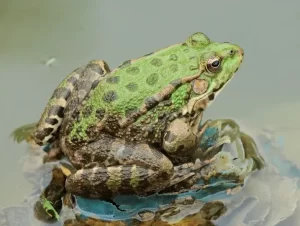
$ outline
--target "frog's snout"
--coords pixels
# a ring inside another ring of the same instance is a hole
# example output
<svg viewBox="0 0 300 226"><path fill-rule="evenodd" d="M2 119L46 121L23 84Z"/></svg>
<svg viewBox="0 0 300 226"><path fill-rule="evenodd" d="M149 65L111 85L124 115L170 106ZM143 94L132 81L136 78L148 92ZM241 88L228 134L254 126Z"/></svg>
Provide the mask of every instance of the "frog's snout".
<svg viewBox="0 0 300 226"><path fill-rule="evenodd" d="M239 48L239 54L242 56L244 56L244 50L241 48Z"/></svg>
<svg viewBox="0 0 300 226"><path fill-rule="evenodd" d="M243 49L239 47L238 49L238 53L241 59L241 63L244 57L244 50Z"/></svg>

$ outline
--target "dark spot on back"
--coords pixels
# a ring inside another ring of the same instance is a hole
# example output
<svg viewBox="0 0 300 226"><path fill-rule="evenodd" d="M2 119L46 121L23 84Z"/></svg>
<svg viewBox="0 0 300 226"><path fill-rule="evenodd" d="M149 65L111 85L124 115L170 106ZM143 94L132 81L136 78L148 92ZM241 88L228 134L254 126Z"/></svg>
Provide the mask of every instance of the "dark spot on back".
<svg viewBox="0 0 300 226"><path fill-rule="evenodd" d="M133 75L137 75L140 71L138 67L128 67L130 68L126 69L126 72L129 74Z"/></svg>
<svg viewBox="0 0 300 226"><path fill-rule="evenodd" d="M87 106L82 110L82 114L84 117L88 117L92 112L92 107L91 106Z"/></svg>
<svg viewBox="0 0 300 226"><path fill-rule="evenodd" d="M147 77L146 82L147 84L152 86L153 85L157 83L159 77L157 73L153 73Z"/></svg>
<svg viewBox="0 0 300 226"><path fill-rule="evenodd" d="M120 81L120 77L118 76L110 76L112 77L108 77L106 80L107 83L115 84L119 82Z"/></svg>
<svg viewBox="0 0 300 226"><path fill-rule="evenodd" d="M137 90L138 89L138 85L135 83L129 83L125 86L129 91L133 92Z"/></svg>
<svg viewBox="0 0 300 226"><path fill-rule="evenodd" d="M171 54L169 58L169 60L173 61L177 61L178 59L177 55L173 54Z"/></svg>
<svg viewBox="0 0 300 226"><path fill-rule="evenodd" d="M178 71L178 65L176 64L172 64L170 67L171 72L175 73L176 72Z"/></svg>
<svg viewBox="0 0 300 226"><path fill-rule="evenodd" d="M103 118L105 114L105 110L103 109L97 109L96 112L96 116L98 119L102 119Z"/></svg>
<svg viewBox="0 0 300 226"><path fill-rule="evenodd" d="M56 116L56 115L61 118L63 118L64 114L64 107L56 105L55 105L53 106L52 106L48 113L48 116Z"/></svg>
<svg viewBox="0 0 300 226"><path fill-rule="evenodd" d="M52 125L56 125L58 122L59 121L55 118L47 118L46 117L45 122Z"/></svg>
<svg viewBox="0 0 300 226"><path fill-rule="evenodd" d="M131 60L126 60L128 61L124 61L119 67L120 68L124 68L130 65L131 64Z"/></svg>
<svg viewBox="0 0 300 226"><path fill-rule="evenodd" d="M118 97L116 92L112 90L111 90L107 92L103 95L103 98L102 98L104 102L109 103L114 101L117 100Z"/></svg>
<svg viewBox="0 0 300 226"><path fill-rule="evenodd" d="M158 67L162 66L163 63L161 59L157 58L154 59L150 62L152 66L153 65Z"/></svg>
<svg viewBox="0 0 300 226"><path fill-rule="evenodd" d="M210 94L208 98L210 101L214 100L215 96L215 94L213 93L211 94Z"/></svg>

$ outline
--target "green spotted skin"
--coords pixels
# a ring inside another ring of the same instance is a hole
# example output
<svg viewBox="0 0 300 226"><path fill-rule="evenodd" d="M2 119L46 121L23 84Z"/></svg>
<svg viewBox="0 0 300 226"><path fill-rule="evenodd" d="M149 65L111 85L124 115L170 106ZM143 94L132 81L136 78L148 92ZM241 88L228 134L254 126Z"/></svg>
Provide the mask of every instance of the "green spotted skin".
<svg viewBox="0 0 300 226"><path fill-rule="evenodd" d="M35 138L43 144L55 141L78 171L68 176L66 183L66 189L73 194L94 198L112 197L117 194L144 194L158 191L162 189L176 181L180 184L180 177L174 180L177 174L176 169L194 163L193 153L196 149L201 133L198 128L203 112L232 78L243 60L243 51L239 46L228 43L211 42L203 33L195 33L184 42L157 51L134 60L128 60L111 72L104 61L92 61L80 72L76 74L77 81L67 96L63 105L59 106L60 87L65 87L69 79L75 77L70 75L58 88L49 102L39 124ZM48 120L55 117L60 119L53 128L49 125ZM58 106L63 107L63 114L49 110ZM184 125L185 130L177 129L178 125ZM189 176L184 171L180 176Z"/></svg>
<svg viewBox="0 0 300 226"><path fill-rule="evenodd" d="M192 81L198 79L204 80L208 85L206 92L199 96L198 94L198 102L203 101L201 110L207 107L208 103L212 102L217 94L231 78L241 62L243 51L237 46L227 43L217 43L211 42L206 36L201 33L196 33L189 38L186 42L175 45L169 47L147 55L138 59L125 61L125 62L106 76L89 95L89 97L82 105L80 111L80 120L74 122L70 136L70 140L73 138L84 140L93 139L103 128L114 133L120 137L127 137L133 140L141 141L143 138L149 136L141 129L150 130L154 128L154 133L148 137L147 142L154 139L154 143L160 140L159 134L164 130L164 127L159 128L159 124L165 124L166 119L160 116L166 113L168 116L178 113L188 102L193 96L197 96L197 93L193 92ZM223 59L223 70L215 74L208 72L206 66L208 59L215 55ZM146 125L145 121L159 122L151 125ZM199 109L188 109L189 113L193 113Z"/></svg>

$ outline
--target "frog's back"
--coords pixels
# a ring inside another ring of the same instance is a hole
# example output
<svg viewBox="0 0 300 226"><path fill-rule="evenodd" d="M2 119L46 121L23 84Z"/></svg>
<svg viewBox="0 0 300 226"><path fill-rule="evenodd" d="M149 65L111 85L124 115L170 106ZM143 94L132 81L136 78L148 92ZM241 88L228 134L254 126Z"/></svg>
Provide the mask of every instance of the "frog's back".
<svg viewBox="0 0 300 226"><path fill-rule="evenodd" d="M87 106L93 106L94 109L109 109L117 113L123 113L127 110L135 109L143 103L144 99L153 95L161 90L171 82L177 79L195 74L198 69L198 60L196 56L195 50L189 47L184 43L180 43L147 55L138 59L126 61L108 75L97 86L90 97L87 102Z"/></svg>

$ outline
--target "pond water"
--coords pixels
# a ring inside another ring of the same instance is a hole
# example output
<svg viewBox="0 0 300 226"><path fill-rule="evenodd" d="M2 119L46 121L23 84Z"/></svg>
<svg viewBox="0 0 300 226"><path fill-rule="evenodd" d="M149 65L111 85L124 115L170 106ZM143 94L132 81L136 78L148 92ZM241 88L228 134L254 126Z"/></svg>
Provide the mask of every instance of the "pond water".
<svg viewBox="0 0 300 226"><path fill-rule="evenodd" d="M1 119L0 137L1 141L0 176L1 182L0 207L19 204L30 192L32 187L22 175L22 159L26 157L26 144L17 145L9 136L14 129L24 124L37 121L48 99L56 86L69 72L93 59L105 59L112 69L125 60L138 57L171 44L183 41L191 34L200 30L216 41L227 41L238 44L244 49L245 57L243 64L234 79L224 90L205 114L205 118L230 118L239 120L244 126L254 133L267 128L284 140L284 156L300 167L300 153L298 142L300 135L300 121L298 117L300 109L298 64L300 31L297 27L300 15L300 2L292 0L287 3L277 0L255 1L245 1L229 0L225 2L189 0L185 1L165 0L140 1L136 0L124 1L109 1L91 0L87 1L73 0L57 1L19 0L0 0L0 87ZM297 192L291 193L287 185L286 194L294 194L297 200ZM288 207L278 199L278 203L283 209ZM281 178L276 183L284 185L285 181ZM284 225L297 225L290 222Z"/></svg>

